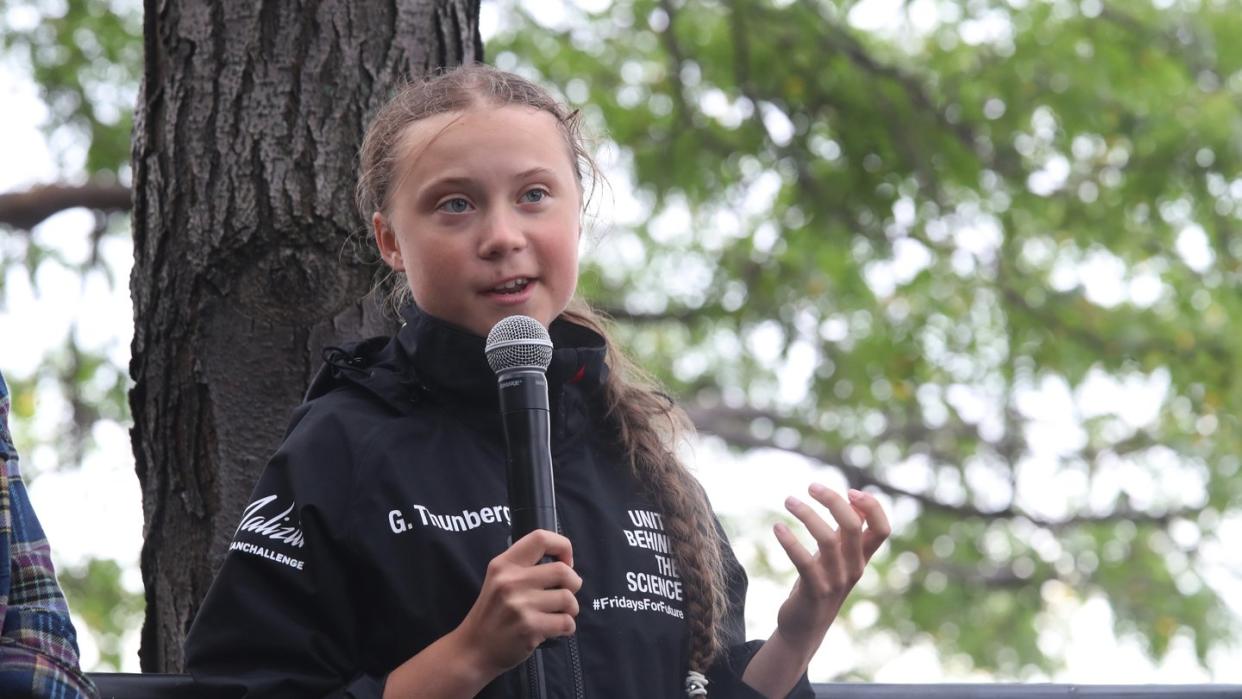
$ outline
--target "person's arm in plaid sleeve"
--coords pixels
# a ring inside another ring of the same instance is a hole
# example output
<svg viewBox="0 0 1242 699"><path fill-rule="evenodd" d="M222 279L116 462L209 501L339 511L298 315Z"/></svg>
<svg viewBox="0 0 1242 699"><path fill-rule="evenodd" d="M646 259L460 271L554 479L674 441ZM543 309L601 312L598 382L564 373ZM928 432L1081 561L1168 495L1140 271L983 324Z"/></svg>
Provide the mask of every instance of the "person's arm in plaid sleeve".
<svg viewBox="0 0 1242 699"><path fill-rule="evenodd" d="M0 457L5 465L0 477L0 696L50 698L97 697L93 682L80 671L75 629L70 619L66 601L56 581L48 543L32 507L19 471L18 458L8 427L9 398L7 385L0 374Z"/></svg>

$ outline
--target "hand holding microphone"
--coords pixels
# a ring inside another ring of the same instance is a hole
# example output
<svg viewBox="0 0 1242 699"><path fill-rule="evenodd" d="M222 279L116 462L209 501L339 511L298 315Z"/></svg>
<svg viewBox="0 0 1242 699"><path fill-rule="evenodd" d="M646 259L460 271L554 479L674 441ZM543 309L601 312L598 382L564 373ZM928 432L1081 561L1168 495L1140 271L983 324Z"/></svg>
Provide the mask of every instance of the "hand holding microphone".
<svg viewBox="0 0 1242 699"><path fill-rule="evenodd" d="M538 645L549 639L573 634L579 607L575 594L583 582L573 570L572 548L568 539L558 534L550 443L549 399L546 372L552 357L552 343L545 328L536 320L520 315L504 318L491 329L486 342L487 359L498 379L501 415L507 448L506 466L513 543L510 548L490 561L480 595L458 631L479 654L479 666L496 675L532 656L538 666Z"/></svg>
<svg viewBox="0 0 1242 699"><path fill-rule="evenodd" d="M511 547L491 560L479 597L457 630L466 639L462 646L478 654L478 666L491 678L514 667L526 659L547 639L570 635L576 630L575 620L579 607L575 594L582 585L582 579L574 572L571 545L567 538L548 531L537 530L516 541ZM540 560L553 560L545 565Z"/></svg>

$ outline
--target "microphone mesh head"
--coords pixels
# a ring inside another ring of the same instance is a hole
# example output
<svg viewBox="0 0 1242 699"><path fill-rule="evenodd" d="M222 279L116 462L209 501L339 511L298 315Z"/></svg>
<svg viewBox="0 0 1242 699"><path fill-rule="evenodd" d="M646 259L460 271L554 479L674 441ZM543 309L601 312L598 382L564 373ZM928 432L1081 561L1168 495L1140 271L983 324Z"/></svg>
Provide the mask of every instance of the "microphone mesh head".
<svg viewBox="0 0 1242 699"><path fill-rule="evenodd" d="M520 368L533 369L546 372L551 361L553 347L551 339L543 325L534 319L524 315L514 315L503 319L493 326L487 337L485 350L488 362L494 372L499 373Z"/></svg>

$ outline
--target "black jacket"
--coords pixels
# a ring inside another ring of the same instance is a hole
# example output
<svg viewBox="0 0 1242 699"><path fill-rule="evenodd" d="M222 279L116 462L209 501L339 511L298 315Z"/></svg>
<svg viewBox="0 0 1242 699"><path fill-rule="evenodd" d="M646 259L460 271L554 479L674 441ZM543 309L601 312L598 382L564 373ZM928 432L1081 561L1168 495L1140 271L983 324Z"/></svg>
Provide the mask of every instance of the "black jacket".
<svg viewBox="0 0 1242 699"><path fill-rule="evenodd" d="M481 338L413 310L396 339L375 339L331 355L293 418L284 441L258 482L223 564L191 628L185 648L188 669L200 682L260 697L379 697L388 672L460 624L476 599L489 561L506 548L508 535L504 443L498 415L496 380L485 360ZM574 549L575 569L583 577L576 637L553 642L543 653L551 697L623 698L684 697L687 633L678 579L668 567L669 553L657 513L616 453L601 421L598 390L607 370L602 337L560 320L550 328L556 350L548 372L558 518ZM728 651L709 674L709 697L759 697L739 679L757 644L743 644L744 573L725 544L732 609L724 628ZM517 697L515 671L491 683L479 697ZM811 696L805 679L796 694Z"/></svg>

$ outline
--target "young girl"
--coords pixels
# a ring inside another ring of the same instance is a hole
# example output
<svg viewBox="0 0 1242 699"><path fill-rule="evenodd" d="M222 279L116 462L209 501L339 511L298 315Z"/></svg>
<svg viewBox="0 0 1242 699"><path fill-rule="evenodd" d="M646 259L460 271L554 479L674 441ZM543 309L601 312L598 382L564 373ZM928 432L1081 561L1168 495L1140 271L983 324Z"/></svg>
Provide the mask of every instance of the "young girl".
<svg viewBox="0 0 1242 699"><path fill-rule="evenodd" d="M811 696L804 672L841 604L890 530L878 501L855 490L847 498L815 484L809 494L831 514L835 528L807 503L790 497L785 504L817 543L813 555L781 524L774 533L800 574L767 642L743 642L744 578L700 487L675 456L674 441L688 419L627 362L590 309L574 298L585 181L595 169L579 138L577 118L536 85L512 74L476 64L404 88L374 119L363 142L358 198L384 260L411 296L399 335L331 353L262 478L186 642L187 667L201 682L241 686L252 696L523 697L516 670L543 643L541 668L549 697L756 697ZM556 348L548 373L559 532L536 531L508 546L504 441L498 416L496 379L485 360L484 337L496 322L512 314L529 315L547 326Z"/></svg>

